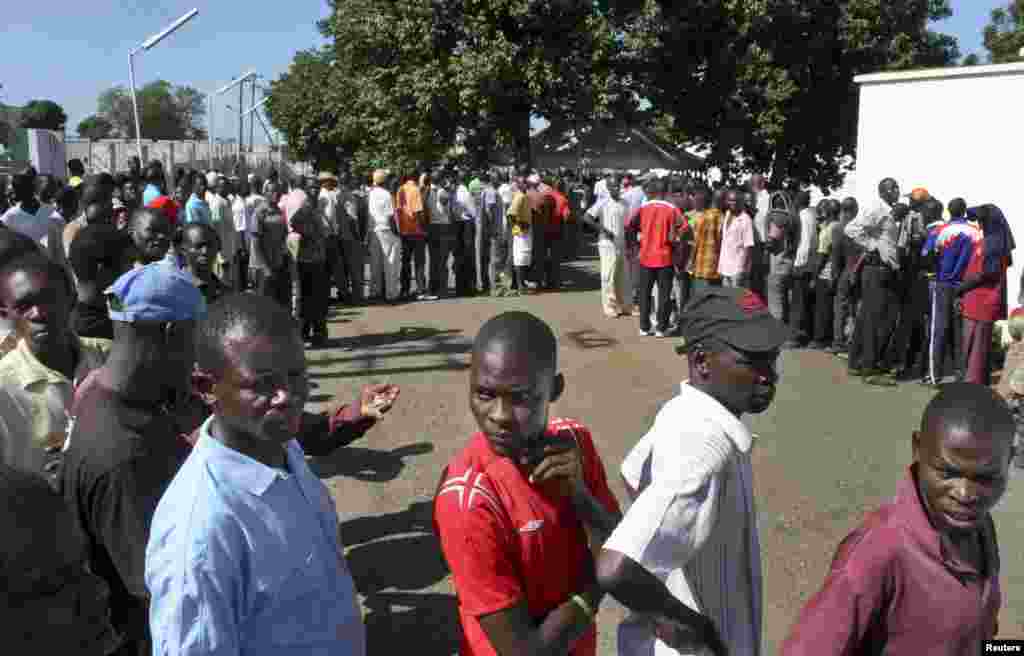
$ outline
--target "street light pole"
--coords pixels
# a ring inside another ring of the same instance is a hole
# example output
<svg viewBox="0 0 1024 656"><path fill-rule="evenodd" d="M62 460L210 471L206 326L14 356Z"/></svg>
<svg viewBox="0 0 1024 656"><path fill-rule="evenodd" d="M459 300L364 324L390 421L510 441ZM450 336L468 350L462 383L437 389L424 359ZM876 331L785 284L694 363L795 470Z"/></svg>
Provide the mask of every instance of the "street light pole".
<svg viewBox="0 0 1024 656"><path fill-rule="evenodd" d="M244 83L239 86L238 124L239 122L239 137L236 150L237 155L236 160L238 165L241 166L241 156L242 150L241 146L244 132L244 125L242 113L244 98Z"/></svg>
<svg viewBox="0 0 1024 656"><path fill-rule="evenodd" d="M216 92L216 95L220 95L239 85L243 85L248 80L255 77L255 71L249 71L240 77L227 84ZM240 144L242 135L241 118L242 101L244 97L242 93L244 89L240 89L240 99L238 111L239 113L239 143L236 149L237 157L236 164L240 164Z"/></svg>
<svg viewBox="0 0 1024 656"><path fill-rule="evenodd" d="M199 13L198 8L194 8L182 16L160 32L148 38L139 47L129 51L129 64L130 86L136 134L137 153L141 163L142 159L140 118L139 114L135 81L134 64L133 60L135 55L142 51L147 51L156 45L165 38L177 30Z"/></svg>
<svg viewBox="0 0 1024 656"><path fill-rule="evenodd" d="M144 160L141 146L141 132L136 90L133 60L137 50L132 50L129 55L129 66L130 88L136 134L137 153L140 163Z"/></svg>

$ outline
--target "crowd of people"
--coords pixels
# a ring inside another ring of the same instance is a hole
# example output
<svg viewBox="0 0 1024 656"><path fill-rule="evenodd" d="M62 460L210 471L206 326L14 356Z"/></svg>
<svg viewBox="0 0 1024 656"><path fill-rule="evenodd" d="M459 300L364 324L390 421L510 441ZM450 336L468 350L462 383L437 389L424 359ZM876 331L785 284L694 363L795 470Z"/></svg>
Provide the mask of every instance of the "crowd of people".
<svg viewBox="0 0 1024 656"><path fill-rule="evenodd" d="M4 652L98 655L366 654L365 633L333 498L306 463L361 438L394 406L401 391L393 384L366 385L354 401L311 414L304 348L325 343L328 304L378 299L383 302L436 299L454 275L456 295L529 293L558 287L577 221L599 233L601 309L607 317L638 316L641 335L675 336L689 376L620 465L630 507L625 512L609 485L599 446L583 421L548 417L566 387L553 329L528 311L502 312L485 322L475 337L468 378L470 411L480 428L440 473L432 522L456 589L464 655L596 654L596 615L606 594L630 609L617 637L619 654L761 654L763 639L762 559L750 454L753 437L742 420L773 405L781 350L808 345L848 354L851 372L880 385L926 361L929 385L939 383L947 345L962 345L963 381L940 387L911 438L913 457L895 498L872 513L840 544L823 587L802 610L779 653L974 653L998 632L1000 558L990 511L1005 492L1015 449L1016 421L1007 400L987 386L993 322L1005 318L1007 269L1014 242L1005 218L995 205L942 204L918 189L903 204L895 180L881 181L878 206L861 214L852 198L810 206L809 194L769 193L759 175L745 188L710 190L698 184L608 175L576 201L557 179L521 171L505 182L488 173L458 177L373 172L363 189L331 172L296 182L181 171L170 192L161 165L132 161L126 174L86 176L76 161L67 186L27 169L12 179L13 205L0 221L0 531L6 537L0 555L0 616L13 630ZM1024 324L1007 361L1024 362ZM1010 397L1024 394L1023 374L1007 376Z"/></svg>
<svg viewBox="0 0 1024 656"><path fill-rule="evenodd" d="M682 194L672 192L662 179L640 186L627 178L625 193L614 175L582 219L600 231L602 306L606 317L639 314L639 334L665 337L678 332L681 311L693 296L715 286L750 288L766 298L772 315L788 324L793 334L784 347L822 349L848 360L848 373L874 385L893 386L900 380L915 379L934 388L951 372L956 379L987 385L992 371L993 325L1007 318L1007 274L1015 244L1009 225L999 208L989 203L971 207L961 198L952 198L946 206L921 187L902 197L896 180L886 179L879 184L877 204L861 212L856 198L824 198L813 208L809 191L769 193L763 177L755 175L745 187L710 190L702 185L689 185Z"/></svg>

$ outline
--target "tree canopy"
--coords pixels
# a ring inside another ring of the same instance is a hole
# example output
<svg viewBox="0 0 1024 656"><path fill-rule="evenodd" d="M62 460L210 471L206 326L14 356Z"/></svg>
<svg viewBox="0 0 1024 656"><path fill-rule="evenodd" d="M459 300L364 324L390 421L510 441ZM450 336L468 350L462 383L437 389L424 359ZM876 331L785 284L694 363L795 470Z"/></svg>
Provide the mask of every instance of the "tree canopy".
<svg viewBox="0 0 1024 656"><path fill-rule="evenodd" d="M63 130L67 121L67 115L60 105L50 100L30 100L20 112L21 128L54 130L59 131Z"/></svg>
<svg viewBox="0 0 1024 656"><path fill-rule="evenodd" d="M523 162L528 159L530 116L589 117L628 96L611 74L611 62L619 47L608 20L594 13L590 2L545 2L537 0L399 0L383 3L372 0L332 0L332 14L320 22L320 29L334 44L321 52L307 51L297 55L289 72L273 84L268 113L273 123L286 134L292 151L320 161L350 157L362 168L384 160L398 167L440 160L451 154L454 146L465 150L470 157L483 161L497 148L511 148Z"/></svg>
<svg viewBox="0 0 1024 656"><path fill-rule="evenodd" d="M1024 46L1024 0L1013 0L1004 8L996 8L991 13L990 23L986 27L984 31L984 44L989 54L989 62L994 63L1003 63L1024 60L1021 54L1021 50Z"/></svg>
<svg viewBox="0 0 1024 656"><path fill-rule="evenodd" d="M960 57L955 38L929 31L927 22L951 15L948 0L686 0L557 0L391 0L330 0L331 12L318 26L332 44L323 49L298 53L289 71L273 84L267 112L294 154L326 166L351 161L359 170L384 163L397 168L412 168L460 154L478 163L487 162L497 150L512 151L519 163L529 162L529 118L540 117L572 125L607 119L643 123L674 143L704 146L711 164L729 173L742 169L771 172L776 183L797 180L835 187L841 182L840 163L855 153L857 88L852 79L860 73L952 64Z"/></svg>
<svg viewBox="0 0 1024 656"><path fill-rule="evenodd" d="M203 94L190 86L174 85L164 80L156 80L137 90L137 96L142 137L148 139L174 140L189 139L206 139L206 133L202 121L207 113ZM97 116L109 122L112 127L109 136L134 139L136 134L130 91L121 84L105 91L98 98Z"/></svg>
<svg viewBox="0 0 1024 656"><path fill-rule="evenodd" d="M92 115L79 122L77 129L79 136L91 140L97 140L107 138L112 133L114 126L109 120L104 117L96 115Z"/></svg>

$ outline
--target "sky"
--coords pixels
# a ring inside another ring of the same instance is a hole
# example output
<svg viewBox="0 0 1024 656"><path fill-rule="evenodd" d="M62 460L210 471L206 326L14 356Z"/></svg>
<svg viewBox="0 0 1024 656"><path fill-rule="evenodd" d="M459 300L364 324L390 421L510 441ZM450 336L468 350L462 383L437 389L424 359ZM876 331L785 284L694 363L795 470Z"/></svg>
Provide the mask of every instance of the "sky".
<svg viewBox="0 0 1024 656"><path fill-rule="evenodd" d="M128 83L128 52L196 6L200 14L152 49L135 56L136 83L140 86L155 79L190 85L203 91L219 89L236 75L253 70L270 80L286 72L295 52L324 43L314 23L328 14L326 0L293 0L252 3L245 0L135 0L50 0L42 16L33 2L11 0L4 8L5 29L0 67L0 102L20 106L32 99L49 98L63 106L69 118L68 130L73 133L79 121L95 112L98 94L111 86ZM958 36L962 55L975 52L984 57L981 34L992 8L1006 4L1006 0L951 0L954 17L935 24L934 29ZM238 92L220 96L215 121L215 136L237 135L237 118L228 115L225 104L237 107ZM265 141L257 127L257 143Z"/></svg>

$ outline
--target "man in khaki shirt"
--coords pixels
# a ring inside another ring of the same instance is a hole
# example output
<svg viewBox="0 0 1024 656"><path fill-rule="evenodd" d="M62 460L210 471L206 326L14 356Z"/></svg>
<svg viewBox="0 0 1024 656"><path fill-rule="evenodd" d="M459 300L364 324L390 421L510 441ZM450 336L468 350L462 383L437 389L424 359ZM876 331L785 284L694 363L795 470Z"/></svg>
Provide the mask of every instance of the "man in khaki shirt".
<svg viewBox="0 0 1024 656"><path fill-rule="evenodd" d="M64 443L75 385L91 371L104 363L110 341L77 337L69 328L73 294L70 279L61 266L49 260L41 253L33 253L18 258L0 269L0 314L16 323L17 345L0 360L0 384L11 407L5 409L5 421L13 427L0 450L8 464L37 472L44 466L46 449L60 447Z"/></svg>

